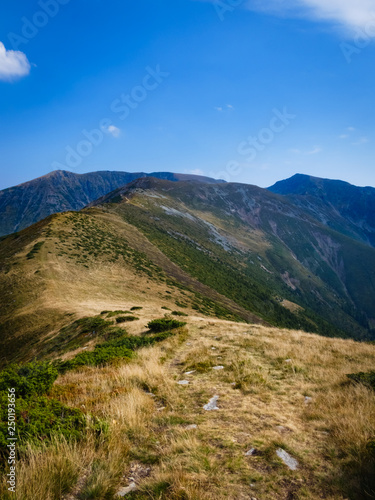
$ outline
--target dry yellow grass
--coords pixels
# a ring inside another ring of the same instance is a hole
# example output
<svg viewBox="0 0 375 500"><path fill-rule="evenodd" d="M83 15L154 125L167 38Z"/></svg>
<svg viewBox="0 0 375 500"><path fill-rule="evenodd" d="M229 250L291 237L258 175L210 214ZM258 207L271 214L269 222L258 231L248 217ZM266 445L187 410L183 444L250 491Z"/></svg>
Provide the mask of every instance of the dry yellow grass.
<svg viewBox="0 0 375 500"><path fill-rule="evenodd" d="M375 346L347 340L325 338L300 332L194 317L189 317L188 331L157 346L141 350L134 361L100 369L87 368L61 376L55 384L54 394L64 403L81 408L108 422L109 431L95 447L92 435L88 434L79 445L57 442L38 451L32 448L18 469L19 491L17 500L65 498L64 500L112 498L119 487L129 485L130 468L136 465L148 472L136 478L138 490L129 497L135 499L208 500L256 498L260 500L373 498L373 492L361 493L361 478L371 473L365 460L367 441L375 436L375 393L363 386L356 386L347 382L346 374L374 369ZM290 471L277 457L275 452L280 446L300 462L297 471ZM56 482L64 483L60 476L69 477L70 495L56 496ZM218 395L218 411L205 411L202 407L214 395ZM176 384L180 379L190 380L188 387ZM254 456L245 456L250 447L258 450ZM215 365L224 365L224 370L212 370Z"/></svg>

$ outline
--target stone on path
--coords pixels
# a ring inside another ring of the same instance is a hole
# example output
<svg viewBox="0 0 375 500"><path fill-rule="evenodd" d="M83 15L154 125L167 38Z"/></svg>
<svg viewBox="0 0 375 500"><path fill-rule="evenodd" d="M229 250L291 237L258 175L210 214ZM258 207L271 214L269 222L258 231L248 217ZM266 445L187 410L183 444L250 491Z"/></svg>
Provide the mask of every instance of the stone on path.
<svg viewBox="0 0 375 500"><path fill-rule="evenodd" d="M216 395L211 398L207 404L202 407L207 411L216 410L220 409L217 406L217 402L220 396Z"/></svg>
<svg viewBox="0 0 375 500"><path fill-rule="evenodd" d="M288 433L286 432L290 432L292 431L288 428L281 425L277 425L279 426L276 426L276 430L281 434Z"/></svg>
<svg viewBox="0 0 375 500"><path fill-rule="evenodd" d="M136 490L137 488L136 484L133 481L128 487L124 487L120 489L117 493L118 498L119 497L123 497L132 492Z"/></svg>
<svg viewBox="0 0 375 500"><path fill-rule="evenodd" d="M294 471L297 470L299 464L298 464L297 460L296 460L292 457L284 450L280 448L276 451L277 456L284 462L284 463L289 469Z"/></svg>

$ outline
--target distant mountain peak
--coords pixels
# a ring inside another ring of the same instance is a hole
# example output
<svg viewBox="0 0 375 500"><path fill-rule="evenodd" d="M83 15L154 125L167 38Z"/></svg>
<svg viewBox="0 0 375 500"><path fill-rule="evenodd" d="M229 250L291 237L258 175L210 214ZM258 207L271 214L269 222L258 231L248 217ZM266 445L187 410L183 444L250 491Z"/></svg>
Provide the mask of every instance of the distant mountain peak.
<svg viewBox="0 0 375 500"><path fill-rule="evenodd" d="M308 212L327 226L355 239L375 247L375 189L371 187L358 187L344 181L325 179L301 174L297 174L287 179L279 182L268 188L271 192L288 197L291 202Z"/></svg>

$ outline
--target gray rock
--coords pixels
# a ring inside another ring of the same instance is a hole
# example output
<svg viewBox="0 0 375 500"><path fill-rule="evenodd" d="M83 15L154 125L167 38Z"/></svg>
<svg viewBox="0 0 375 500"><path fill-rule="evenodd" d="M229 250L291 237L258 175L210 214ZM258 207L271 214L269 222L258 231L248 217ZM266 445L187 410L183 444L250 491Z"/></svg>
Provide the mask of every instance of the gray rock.
<svg viewBox="0 0 375 500"><path fill-rule="evenodd" d="M223 370L224 368L225 367L220 365L218 366L213 367L213 370Z"/></svg>
<svg viewBox="0 0 375 500"><path fill-rule="evenodd" d="M128 487L124 487L120 489L117 493L117 496L120 497L124 497L128 494L136 490L137 488L136 484L133 481Z"/></svg>
<svg viewBox="0 0 375 500"><path fill-rule="evenodd" d="M207 411L216 410L220 409L217 406L217 402L220 396L216 395L212 398L211 398L207 404L202 407Z"/></svg>
<svg viewBox="0 0 375 500"><path fill-rule="evenodd" d="M287 428L283 426L279 425L280 426L276 426L277 431L281 434L283 434L291 431Z"/></svg>
<svg viewBox="0 0 375 500"><path fill-rule="evenodd" d="M188 385L189 383L190 382L186 380L185 380L178 381L178 384L181 385Z"/></svg>
<svg viewBox="0 0 375 500"><path fill-rule="evenodd" d="M287 359L286 358L285 363L291 363L292 361L292 359Z"/></svg>
<svg viewBox="0 0 375 500"><path fill-rule="evenodd" d="M190 430L197 429L197 425L195 424L190 424L192 425L188 425L186 428L186 430Z"/></svg>
<svg viewBox="0 0 375 500"><path fill-rule="evenodd" d="M196 372L194 369L193 371L185 372L184 375L190 375Z"/></svg>
<svg viewBox="0 0 375 500"><path fill-rule="evenodd" d="M292 457L284 450L280 448L276 451L277 456L284 462L284 463L289 469L294 471L297 470L299 464L298 464L297 460L296 460Z"/></svg>
<svg viewBox="0 0 375 500"><path fill-rule="evenodd" d="M251 448L251 449L247 451L245 455L247 456L251 456L255 455L256 451L256 449L255 448Z"/></svg>
<svg viewBox="0 0 375 500"><path fill-rule="evenodd" d="M305 399L305 404L310 404L312 401L312 397L310 397L306 396Z"/></svg>

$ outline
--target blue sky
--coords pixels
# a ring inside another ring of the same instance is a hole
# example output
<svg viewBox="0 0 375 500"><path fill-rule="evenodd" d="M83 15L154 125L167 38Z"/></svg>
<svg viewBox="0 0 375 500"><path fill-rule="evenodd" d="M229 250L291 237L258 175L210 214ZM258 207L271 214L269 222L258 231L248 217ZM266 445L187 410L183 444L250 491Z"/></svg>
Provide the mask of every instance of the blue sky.
<svg viewBox="0 0 375 500"><path fill-rule="evenodd" d="M0 190L60 168L79 173L100 170L192 172L265 187L298 172L322 177L343 179L354 184L375 186L375 70L375 8L370 0L345 0L147 0L128 2L118 0L3 0L0 22L0 65L1 165Z"/></svg>

